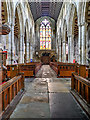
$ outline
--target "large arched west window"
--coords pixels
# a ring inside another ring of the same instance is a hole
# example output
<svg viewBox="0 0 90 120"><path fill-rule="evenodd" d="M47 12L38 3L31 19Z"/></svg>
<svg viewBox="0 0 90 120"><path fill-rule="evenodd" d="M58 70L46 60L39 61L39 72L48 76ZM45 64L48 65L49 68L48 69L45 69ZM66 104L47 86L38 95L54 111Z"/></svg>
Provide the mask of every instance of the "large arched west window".
<svg viewBox="0 0 90 120"><path fill-rule="evenodd" d="M48 22L45 18L45 20L41 22L40 29L40 50L51 50L51 27L49 21Z"/></svg>

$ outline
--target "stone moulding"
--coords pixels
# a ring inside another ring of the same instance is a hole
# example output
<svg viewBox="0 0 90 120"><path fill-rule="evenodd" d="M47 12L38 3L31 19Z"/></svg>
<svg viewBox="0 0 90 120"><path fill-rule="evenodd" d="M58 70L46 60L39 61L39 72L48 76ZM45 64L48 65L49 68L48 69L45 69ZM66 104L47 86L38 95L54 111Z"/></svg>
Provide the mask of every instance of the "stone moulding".
<svg viewBox="0 0 90 120"><path fill-rule="evenodd" d="M0 35L5 35L9 34L10 31L10 27L7 25L0 25Z"/></svg>

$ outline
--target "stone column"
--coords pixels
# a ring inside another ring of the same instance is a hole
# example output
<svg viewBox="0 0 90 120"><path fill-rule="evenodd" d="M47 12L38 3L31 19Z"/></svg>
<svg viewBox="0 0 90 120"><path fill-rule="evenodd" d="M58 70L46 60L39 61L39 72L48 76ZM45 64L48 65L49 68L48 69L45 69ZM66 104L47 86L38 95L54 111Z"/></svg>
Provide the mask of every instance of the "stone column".
<svg viewBox="0 0 90 120"><path fill-rule="evenodd" d="M56 48L57 60L58 62L58 39L56 37Z"/></svg>
<svg viewBox="0 0 90 120"><path fill-rule="evenodd" d="M78 44L78 61L77 61L80 65L81 61L81 47L82 35L82 27L81 23L77 26L79 27L79 31Z"/></svg>
<svg viewBox="0 0 90 120"><path fill-rule="evenodd" d="M61 53L62 55L61 50L61 39L60 37L59 49L59 62L61 62Z"/></svg>
<svg viewBox="0 0 90 120"><path fill-rule="evenodd" d="M62 58L62 62L66 62L66 41L65 40L61 43L63 44L62 47L63 47L62 50L63 51Z"/></svg>
<svg viewBox="0 0 90 120"><path fill-rule="evenodd" d="M68 63L70 63L70 43L71 41L70 36L68 36Z"/></svg>
<svg viewBox="0 0 90 120"><path fill-rule="evenodd" d="M68 63L73 63L73 56L74 48L74 44L73 35L68 35Z"/></svg>
<svg viewBox="0 0 90 120"><path fill-rule="evenodd" d="M56 45L56 49L57 57L57 62L58 60L58 45Z"/></svg>
<svg viewBox="0 0 90 120"><path fill-rule="evenodd" d="M27 50L26 55L27 53L26 58L26 62L29 62L29 42L28 39L26 44L27 46Z"/></svg>
<svg viewBox="0 0 90 120"><path fill-rule="evenodd" d="M65 38L66 34L65 36L65 30L63 34L63 35L62 48L62 62L66 62L66 36Z"/></svg>
<svg viewBox="0 0 90 120"><path fill-rule="evenodd" d="M81 44L82 42L81 47L81 64L86 64L86 27L87 25L88 24L84 23L82 25L82 39Z"/></svg>
<svg viewBox="0 0 90 120"><path fill-rule="evenodd" d="M24 63L24 35L22 35L22 63Z"/></svg>
<svg viewBox="0 0 90 120"><path fill-rule="evenodd" d="M33 59L33 54L32 49L32 45L30 45L30 60Z"/></svg>
<svg viewBox="0 0 90 120"><path fill-rule="evenodd" d="M10 27L11 31L10 31L8 39L8 51L7 64L13 64L14 62L14 24L12 23L11 22Z"/></svg>
<svg viewBox="0 0 90 120"><path fill-rule="evenodd" d="M11 32L9 33L8 42L8 47L7 60L7 64L11 64Z"/></svg>
<svg viewBox="0 0 90 120"><path fill-rule="evenodd" d="M31 50L30 45L30 41L29 44L29 60L30 58L30 54Z"/></svg>
<svg viewBox="0 0 90 120"><path fill-rule="evenodd" d="M22 45L22 35L21 33L19 40L20 38L20 44L19 42L20 46L19 44L20 49L18 50L20 50L19 53L19 63L22 63L22 54L23 50Z"/></svg>
<svg viewBox="0 0 90 120"><path fill-rule="evenodd" d="M57 60L58 58L58 39L56 37L56 48Z"/></svg>
<svg viewBox="0 0 90 120"><path fill-rule="evenodd" d="M2 24L2 20L1 9L1 0L0 1L0 26ZM2 44L1 43L2 39L2 35L0 35L0 48L2 48Z"/></svg>

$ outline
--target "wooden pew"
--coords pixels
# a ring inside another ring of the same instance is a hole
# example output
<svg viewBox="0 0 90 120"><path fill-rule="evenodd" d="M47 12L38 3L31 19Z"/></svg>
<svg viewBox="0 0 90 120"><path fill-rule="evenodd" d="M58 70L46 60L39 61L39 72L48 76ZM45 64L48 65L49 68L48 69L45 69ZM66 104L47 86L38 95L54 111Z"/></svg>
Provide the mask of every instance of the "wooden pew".
<svg viewBox="0 0 90 120"><path fill-rule="evenodd" d="M35 68L35 76L40 69L42 65L42 63L36 63Z"/></svg>
<svg viewBox="0 0 90 120"><path fill-rule="evenodd" d="M31 62L27 63L19 64L11 65L7 65L7 74L10 79L16 76L20 73L24 73L24 76L27 77L35 77L35 75L40 69L42 64L38 62Z"/></svg>
<svg viewBox="0 0 90 120"><path fill-rule="evenodd" d="M56 72L57 76L57 77L61 78L64 77L62 78L66 77L70 78L73 72L77 73L77 75L79 75L85 78L88 78L88 72L89 66L87 65L82 65L75 63L76 64L72 63L68 63L56 62L51 62L50 65L51 68Z"/></svg>
<svg viewBox="0 0 90 120"><path fill-rule="evenodd" d="M78 93L79 96L83 99L89 104L90 104L90 81L87 80L87 79L75 74L76 73L72 73L71 84L71 90L73 90Z"/></svg>
<svg viewBox="0 0 90 120"><path fill-rule="evenodd" d="M55 62L51 62L50 65L55 72L56 72L57 76L58 77L60 78L61 76L61 78L64 77L62 78L69 77L67 78L71 77L73 71L74 73L75 71L75 64L69 63Z"/></svg>
<svg viewBox="0 0 90 120"><path fill-rule="evenodd" d="M89 70L89 65L85 65L77 64L76 62L75 67L75 72L76 74L85 78L88 78Z"/></svg>
<svg viewBox="0 0 90 120"><path fill-rule="evenodd" d="M62 63L64 64L59 64L58 67L58 77L60 77L67 78L65 77L70 78L71 76L73 71L74 73L75 71L75 64L69 63Z"/></svg>
<svg viewBox="0 0 90 120"><path fill-rule="evenodd" d="M58 63L56 62L50 62L50 66L56 73L58 77Z"/></svg>
<svg viewBox="0 0 90 120"><path fill-rule="evenodd" d="M25 65L18 65L19 72L23 73L21 72L23 72L25 77L34 77L35 75L35 63L34 65L30 65L29 63L29 65L27 64Z"/></svg>
<svg viewBox="0 0 90 120"><path fill-rule="evenodd" d="M26 63L22 65L18 64L18 66L19 72L23 72L25 77L35 77L36 73L40 70L42 64L38 62L29 62L31 63Z"/></svg>
<svg viewBox="0 0 90 120"><path fill-rule="evenodd" d="M9 79L10 77L10 79L18 75L19 73L18 69L18 65L7 65L7 75Z"/></svg>
<svg viewBox="0 0 90 120"><path fill-rule="evenodd" d="M1 85L0 86L0 116L3 112L4 114L4 112L7 108L11 102L18 93L18 91L19 93L21 89L24 89L24 78L23 74L20 75L15 77L11 79L5 83Z"/></svg>

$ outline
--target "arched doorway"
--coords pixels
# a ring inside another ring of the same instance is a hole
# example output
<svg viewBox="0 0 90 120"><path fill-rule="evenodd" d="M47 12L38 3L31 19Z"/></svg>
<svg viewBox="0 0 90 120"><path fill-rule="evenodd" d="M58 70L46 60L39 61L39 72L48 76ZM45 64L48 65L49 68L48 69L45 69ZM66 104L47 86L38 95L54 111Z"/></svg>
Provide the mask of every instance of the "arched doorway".
<svg viewBox="0 0 90 120"><path fill-rule="evenodd" d="M41 61L43 65L48 65L50 62L50 53L46 52L43 52L41 57Z"/></svg>

